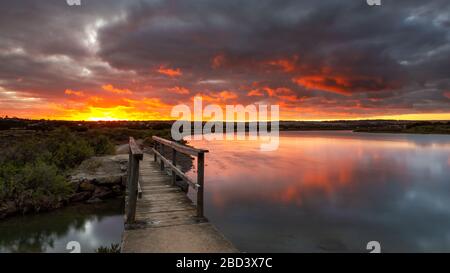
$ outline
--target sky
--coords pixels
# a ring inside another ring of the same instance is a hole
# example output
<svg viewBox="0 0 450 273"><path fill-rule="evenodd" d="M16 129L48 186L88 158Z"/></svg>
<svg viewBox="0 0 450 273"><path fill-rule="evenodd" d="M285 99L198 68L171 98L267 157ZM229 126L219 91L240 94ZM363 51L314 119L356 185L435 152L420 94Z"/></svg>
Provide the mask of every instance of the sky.
<svg viewBox="0 0 450 273"><path fill-rule="evenodd" d="M194 96L202 96L204 105L211 104L226 105L275 104L280 106L280 118L286 120L318 120L383 118L406 119L450 119L450 0L382 0L382 6L368 6L365 0L342 1L338 0L287 0L283 1L247 0L243 1L229 0L166 0L81 0L81 6L68 6L65 0L16 0L1 2L0 7L0 116L74 120L139 120L174 119L170 115L173 106L180 104L192 105Z"/></svg>

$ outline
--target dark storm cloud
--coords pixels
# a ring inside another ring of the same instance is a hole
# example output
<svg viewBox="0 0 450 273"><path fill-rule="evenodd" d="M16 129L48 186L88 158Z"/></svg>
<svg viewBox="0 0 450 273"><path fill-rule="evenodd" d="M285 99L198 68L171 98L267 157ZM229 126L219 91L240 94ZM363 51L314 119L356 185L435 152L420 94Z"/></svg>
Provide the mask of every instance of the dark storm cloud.
<svg viewBox="0 0 450 273"><path fill-rule="evenodd" d="M300 75L313 74L324 76L324 68L328 69L330 74L346 77L357 76L347 87L349 92L393 89L404 85L417 76L431 82L442 75L449 64L448 31L447 25L449 8L448 1L425 2L421 1L385 1L383 8L370 8L362 1L319 1L266 1L169 1L149 4L141 2L131 8L126 19L101 30L100 37L102 48L99 54L111 64L119 68L147 71L160 64L165 63L202 76L230 78L234 80L267 80L262 63L268 60L298 56L296 72ZM211 70L211 61L217 54L222 54L224 69L217 71ZM429 53L443 46L438 60L433 60ZM274 84L280 84L279 80L286 81L290 77L274 77Z"/></svg>
<svg viewBox="0 0 450 273"><path fill-rule="evenodd" d="M352 105L356 100L362 107L441 111L448 111L450 101L442 94L450 90L450 17L450 3L446 0L420 1L406 1L382 0L382 7L369 7L365 0L345 1L332 0L320 1L284 1L238 0L220 1L205 0L195 1L82 1L82 7L68 7L63 0L41 1L5 1L0 11L0 86L16 91L41 92L50 95L69 87L76 89L94 89L103 83L117 84L125 88L140 87L137 92L146 92L145 86L151 86L154 95L169 97L168 89L175 86L191 89L190 95L169 93L174 99L190 96L198 92L217 92L225 90L235 91L244 102L271 97L263 88L289 88L298 100L298 105L311 103L318 107L330 107L317 101L332 100L335 107ZM180 71L179 75L171 76L157 71L161 69ZM262 96L250 97L246 94L253 89L258 89ZM312 100L318 96L325 100Z"/></svg>
<svg viewBox="0 0 450 273"><path fill-rule="evenodd" d="M64 89L73 86L77 88L90 88L96 80L79 78L83 71L90 69L94 70L97 66L92 60L95 56L87 41L87 27L100 18L106 17L119 11L119 6L111 1L109 5L104 5L105 1L92 1L89 9L86 7L74 8L67 6L66 1L56 0L43 1L20 0L1 3L0 16L0 86L11 90L18 91L34 92L43 97L57 97L63 95Z"/></svg>

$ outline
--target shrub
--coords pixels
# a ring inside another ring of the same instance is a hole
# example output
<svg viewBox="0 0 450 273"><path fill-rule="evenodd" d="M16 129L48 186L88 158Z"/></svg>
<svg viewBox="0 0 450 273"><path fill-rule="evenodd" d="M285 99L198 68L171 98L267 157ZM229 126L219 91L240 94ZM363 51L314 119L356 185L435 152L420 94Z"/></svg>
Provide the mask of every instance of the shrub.
<svg viewBox="0 0 450 273"><path fill-rule="evenodd" d="M28 205L38 211L43 204L49 207L59 203L59 201L65 199L72 191L65 179L56 166L48 164L40 160L34 163L28 163L22 166L15 166L11 163L5 164L0 167L0 201L13 200L20 206Z"/></svg>
<svg viewBox="0 0 450 273"><path fill-rule="evenodd" d="M115 147L114 145L107 136L103 135L97 135L97 136L90 139L90 144L93 148L96 155L101 155L114 154L115 152Z"/></svg>
<svg viewBox="0 0 450 273"><path fill-rule="evenodd" d="M55 204L68 197L72 190L66 181L64 176L60 173L57 167L41 161L39 161L33 164L29 164L25 165L21 172L21 174L18 182L22 185L22 189L18 193L19 200L26 203L31 203L37 210L41 204L46 203L49 205Z"/></svg>
<svg viewBox="0 0 450 273"><path fill-rule="evenodd" d="M105 247L103 246L99 247L96 251L96 253L120 253L121 249L119 244L111 244L110 247Z"/></svg>
<svg viewBox="0 0 450 273"><path fill-rule="evenodd" d="M0 201L13 200L21 207L32 207L38 210L43 206L51 206L68 197L71 192L71 188L65 177L67 172L95 154L102 154L111 153L114 147L107 137L99 135L97 138L91 139L91 143L81 136L72 132L66 128L62 127L53 131L45 137L31 137L3 149L0 159Z"/></svg>
<svg viewBox="0 0 450 273"><path fill-rule="evenodd" d="M94 149L84 140L78 140L76 141L59 143L54 151L52 151L52 160L56 166L63 170L71 169L77 166L84 160L94 155Z"/></svg>

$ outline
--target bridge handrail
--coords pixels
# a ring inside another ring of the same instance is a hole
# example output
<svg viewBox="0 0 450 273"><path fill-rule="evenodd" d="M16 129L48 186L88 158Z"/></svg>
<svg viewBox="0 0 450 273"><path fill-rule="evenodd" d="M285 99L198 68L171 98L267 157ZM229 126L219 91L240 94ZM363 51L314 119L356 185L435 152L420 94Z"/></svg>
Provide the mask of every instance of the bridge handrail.
<svg viewBox="0 0 450 273"><path fill-rule="evenodd" d="M165 165L172 170L172 184L175 185L177 177L179 177L195 190L197 191L197 217L202 218L204 217L204 207L203 203L204 197L204 154L210 151L203 149L199 149L180 144L174 141L169 140L155 136L151 137L155 141L155 145L152 149L154 156L154 160L157 161L157 158L160 158L161 170L165 170ZM177 152L188 155L197 157L197 181L195 182L190 178L180 169L176 166L177 156ZM172 159L170 160L163 155L164 151L164 147L168 147L172 149Z"/></svg>
<svg viewBox="0 0 450 273"><path fill-rule="evenodd" d="M131 138L130 136L129 141L130 154L142 160L143 158L143 153L141 149L139 147L132 136Z"/></svg>
<svg viewBox="0 0 450 273"><path fill-rule="evenodd" d="M176 150L181 153L193 156L197 156L202 153L206 153L210 151L203 149L199 149L180 144L174 141L168 140L157 136L153 136L152 139L155 141L172 148Z"/></svg>
<svg viewBox="0 0 450 273"><path fill-rule="evenodd" d="M126 219L129 224L133 223L135 221L136 205L138 196L141 194L141 188L139 182L139 161L143 159L143 153L135 141L133 137L129 137L129 157L127 173L127 191L128 195L127 212L126 210L127 215Z"/></svg>

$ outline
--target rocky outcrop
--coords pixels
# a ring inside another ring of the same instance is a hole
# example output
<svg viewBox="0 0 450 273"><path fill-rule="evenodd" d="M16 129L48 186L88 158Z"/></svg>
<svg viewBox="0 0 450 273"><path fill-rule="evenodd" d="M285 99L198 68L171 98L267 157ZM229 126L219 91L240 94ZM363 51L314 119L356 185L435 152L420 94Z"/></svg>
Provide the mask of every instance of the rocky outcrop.
<svg viewBox="0 0 450 273"><path fill-rule="evenodd" d="M24 199L20 199L12 201L12 200L0 203L0 219L2 219L19 214L37 213L47 211L53 210L59 208L68 202L65 201L67 200L55 199L47 196L43 196L36 200L29 198Z"/></svg>
<svg viewBox="0 0 450 273"><path fill-rule="evenodd" d="M128 159L128 155L123 154L112 156L94 157L84 161L71 175L70 180L75 190L74 195L70 198L71 202L82 202L93 203L100 202L105 199L123 195L126 181L126 174Z"/></svg>
<svg viewBox="0 0 450 273"><path fill-rule="evenodd" d="M0 219L2 219L8 216L13 215L18 211L18 209L16 203L13 201L6 201L8 202L1 203L0 206Z"/></svg>
<svg viewBox="0 0 450 273"><path fill-rule="evenodd" d="M119 154L121 155L95 157L85 160L68 178L74 193L67 199L62 200L58 199L56 200L46 196L42 197L39 201L28 199L0 202L0 219L20 214L35 213L53 210L71 203L83 202L90 203L97 203L109 198L114 198L123 195L125 190L126 176L128 158L128 154Z"/></svg>

